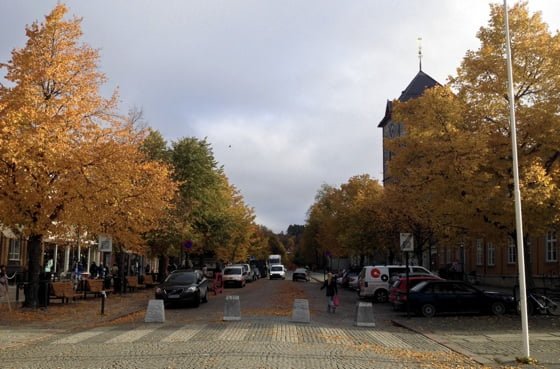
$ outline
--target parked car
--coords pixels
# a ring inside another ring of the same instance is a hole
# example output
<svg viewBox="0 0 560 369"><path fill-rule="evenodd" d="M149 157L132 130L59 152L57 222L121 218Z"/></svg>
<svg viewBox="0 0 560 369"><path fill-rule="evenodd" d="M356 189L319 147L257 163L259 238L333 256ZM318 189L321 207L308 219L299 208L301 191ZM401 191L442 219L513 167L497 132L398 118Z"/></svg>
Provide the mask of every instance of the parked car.
<svg viewBox="0 0 560 369"><path fill-rule="evenodd" d="M372 298L378 302L387 302L389 294L389 287L392 279L398 275L406 272L406 265L378 265L374 266L367 266L363 267L359 275L359 281L358 296L361 298ZM425 268L420 266L409 266L409 272L413 273L431 275L435 275Z"/></svg>
<svg viewBox="0 0 560 369"><path fill-rule="evenodd" d="M285 268L283 265L279 264L275 264L270 266L269 279L285 279Z"/></svg>
<svg viewBox="0 0 560 369"><path fill-rule="evenodd" d="M245 275L244 277L243 272L243 266L227 266L223 269L222 276L222 280L225 287L233 285L240 287L244 287L246 283Z"/></svg>
<svg viewBox="0 0 560 369"><path fill-rule="evenodd" d="M297 268L292 274L292 279L294 282L299 280L308 281L309 281L309 279L307 271L305 268Z"/></svg>
<svg viewBox="0 0 560 369"><path fill-rule="evenodd" d="M251 282L257 279L254 271L249 264L244 264L246 263L240 264L235 264L231 266L241 266L243 269L243 276L246 282Z"/></svg>
<svg viewBox="0 0 560 369"><path fill-rule="evenodd" d="M343 273L342 277L337 280L337 281L341 286L342 287L348 288L356 290L359 288L359 276L360 270L348 270Z"/></svg>
<svg viewBox="0 0 560 369"><path fill-rule="evenodd" d="M418 284L409 291L409 300L410 310L427 317L432 317L436 314L443 313L491 313L495 315L500 315L510 311L516 311L516 302L513 295L499 292L486 291L480 290L466 282L449 280L426 280Z"/></svg>
<svg viewBox="0 0 560 369"><path fill-rule="evenodd" d="M395 310L402 310L406 305L407 291L407 287L411 289L419 283L423 281L430 280L441 280L443 279L435 275L417 274L410 274L408 277L408 285L406 275L399 275L395 281L391 286L389 290L389 301L392 305Z"/></svg>
<svg viewBox="0 0 560 369"><path fill-rule="evenodd" d="M176 271L176 272L169 274L165 280L155 288L155 298L158 299L164 300L164 305L186 303L190 303L197 307L199 306L201 302L208 302L208 281L200 271Z"/></svg>

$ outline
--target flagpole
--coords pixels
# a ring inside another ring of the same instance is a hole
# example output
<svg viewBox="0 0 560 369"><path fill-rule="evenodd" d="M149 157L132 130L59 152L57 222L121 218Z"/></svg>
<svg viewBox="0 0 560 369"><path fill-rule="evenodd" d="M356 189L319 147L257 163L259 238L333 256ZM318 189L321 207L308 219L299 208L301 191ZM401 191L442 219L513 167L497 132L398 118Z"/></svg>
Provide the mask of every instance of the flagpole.
<svg viewBox="0 0 560 369"><path fill-rule="evenodd" d="M520 192L518 162L516 130L515 109L515 105L513 85L513 77L511 52L507 0L504 0L504 16L506 43L507 67L509 108L510 122L510 128L512 147L514 190L516 227L518 262L519 282L520 289L519 290L521 310L523 352L524 358L528 359L530 355L528 325L525 271L523 236L521 200Z"/></svg>

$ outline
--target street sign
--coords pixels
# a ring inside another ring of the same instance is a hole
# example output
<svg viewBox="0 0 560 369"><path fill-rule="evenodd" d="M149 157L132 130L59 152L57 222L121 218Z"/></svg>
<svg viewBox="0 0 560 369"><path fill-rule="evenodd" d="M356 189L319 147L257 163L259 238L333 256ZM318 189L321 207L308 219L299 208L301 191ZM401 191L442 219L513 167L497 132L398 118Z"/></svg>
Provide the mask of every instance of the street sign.
<svg viewBox="0 0 560 369"><path fill-rule="evenodd" d="M105 234L100 234L98 237L99 252L112 252L112 240L111 236Z"/></svg>
<svg viewBox="0 0 560 369"><path fill-rule="evenodd" d="M400 233L400 245L401 251L406 252L410 252L414 251L414 247L413 236L411 233Z"/></svg>

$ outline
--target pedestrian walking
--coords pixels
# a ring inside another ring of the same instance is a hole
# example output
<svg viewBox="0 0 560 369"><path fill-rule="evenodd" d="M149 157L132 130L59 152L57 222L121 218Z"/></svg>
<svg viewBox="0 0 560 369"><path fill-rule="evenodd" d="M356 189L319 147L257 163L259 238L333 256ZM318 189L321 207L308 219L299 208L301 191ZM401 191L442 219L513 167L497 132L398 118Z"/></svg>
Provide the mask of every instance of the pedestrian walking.
<svg viewBox="0 0 560 369"><path fill-rule="evenodd" d="M11 311L11 306L9 298L8 282L8 278L6 266L1 264L0 269L0 297L5 297L8 305L9 310Z"/></svg>
<svg viewBox="0 0 560 369"><path fill-rule="evenodd" d="M327 304L327 311L330 313L335 313L336 306L334 302L334 299L338 292L336 282L334 278L333 277L332 273L329 272L327 275L327 279L326 279L321 287L321 291L322 290L326 288Z"/></svg>

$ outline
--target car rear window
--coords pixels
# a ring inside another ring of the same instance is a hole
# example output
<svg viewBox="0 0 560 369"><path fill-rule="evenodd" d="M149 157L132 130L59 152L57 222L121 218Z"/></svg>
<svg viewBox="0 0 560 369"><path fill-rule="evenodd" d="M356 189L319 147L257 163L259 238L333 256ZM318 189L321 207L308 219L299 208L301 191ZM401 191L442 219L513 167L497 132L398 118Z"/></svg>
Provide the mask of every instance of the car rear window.
<svg viewBox="0 0 560 369"><path fill-rule="evenodd" d="M421 291L428 283L428 281L423 281L417 284L417 285L410 289L410 291L415 292ZM429 291L424 291L427 292Z"/></svg>
<svg viewBox="0 0 560 369"><path fill-rule="evenodd" d="M283 269L283 267L281 266L272 266L271 269L273 271L282 271Z"/></svg>
<svg viewBox="0 0 560 369"><path fill-rule="evenodd" d="M178 283L191 284L196 283L197 279L197 275L195 273L189 272L187 273L173 273L169 275L166 281L169 282Z"/></svg>
<svg viewBox="0 0 560 369"><path fill-rule="evenodd" d="M423 267L417 266L413 266L412 269L413 273L422 274L431 274L431 272Z"/></svg>
<svg viewBox="0 0 560 369"><path fill-rule="evenodd" d="M238 268L228 268L224 269L224 275L238 275L242 274L242 268L240 267Z"/></svg>

